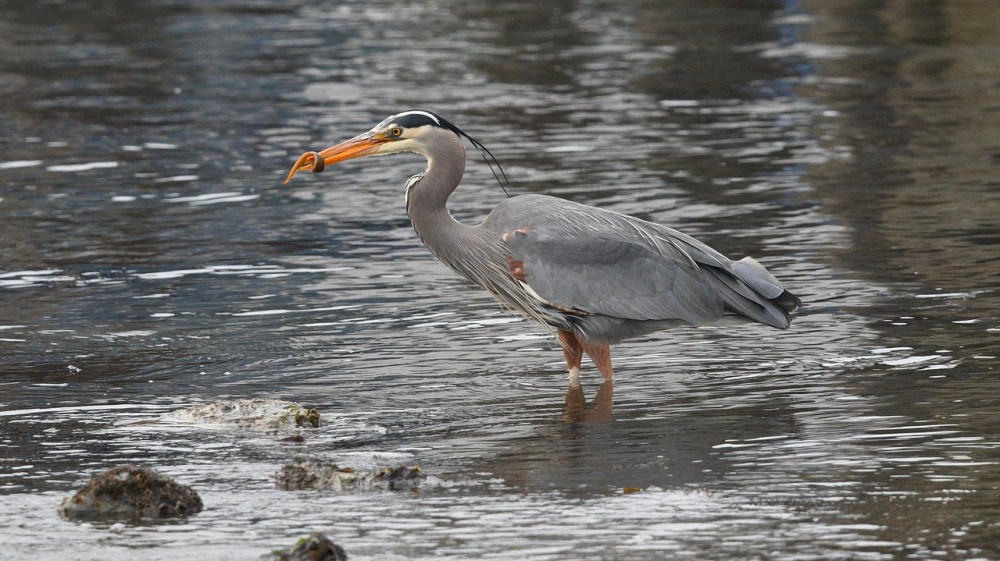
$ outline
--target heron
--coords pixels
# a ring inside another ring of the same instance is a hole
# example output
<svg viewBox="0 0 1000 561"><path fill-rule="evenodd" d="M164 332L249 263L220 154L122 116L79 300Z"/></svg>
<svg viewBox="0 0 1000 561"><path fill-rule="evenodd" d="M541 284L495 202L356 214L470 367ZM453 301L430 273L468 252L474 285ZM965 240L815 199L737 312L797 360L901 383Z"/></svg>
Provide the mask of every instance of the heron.
<svg viewBox="0 0 1000 561"><path fill-rule="evenodd" d="M468 225L456 220L447 209L448 200L463 178L467 159L466 140L478 150L493 170L493 163L500 165L484 145L433 111L409 110L386 118L370 130L321 151L304 151L283 181L287 184L298 171L322 172L330 165L346 160L406 152L420 154L427 159L426 169L405 182L405 210L420 240L444 264L490 293L501 305L543 325L558 336L566 362L571 387L579 387L581 362L584 352L603 376L606 385L615 383L610 347L624 340L681 325L710 325L733 319L786 329L801 301L763 266L751 257L732 260L697 239L669 227L624 214L542 194L507 196L480 224Z"/></svg>

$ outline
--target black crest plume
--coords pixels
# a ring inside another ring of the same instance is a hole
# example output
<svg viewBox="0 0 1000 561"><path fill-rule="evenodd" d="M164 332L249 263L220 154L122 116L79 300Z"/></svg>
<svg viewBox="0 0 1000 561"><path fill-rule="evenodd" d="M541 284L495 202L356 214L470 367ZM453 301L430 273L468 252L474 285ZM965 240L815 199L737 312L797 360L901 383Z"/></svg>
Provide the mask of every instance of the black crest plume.
<svg viewBox="0 0 1000 561"><path fill-rule="evenodd" d="M505 186L510 186L510 182L505 173L501 165L489 149L479 141L460 129L450 122L436 114L428 111L423 111L435 116L442 127L447 129L466 139L475 147L489 167L494 176L504 193L509 198L510 196ZM499 175L496 171L499 170Z"/></svg>

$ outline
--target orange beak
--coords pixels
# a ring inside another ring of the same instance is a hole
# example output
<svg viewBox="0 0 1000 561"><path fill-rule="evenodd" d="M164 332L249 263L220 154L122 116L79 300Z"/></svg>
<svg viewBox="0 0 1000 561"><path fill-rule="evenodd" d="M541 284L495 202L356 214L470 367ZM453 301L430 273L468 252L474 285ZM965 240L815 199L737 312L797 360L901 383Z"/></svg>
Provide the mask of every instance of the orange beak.
<svg viewBox="0 0 1000 561"><path fill-rule="evenodd" d="M390 140L381 136L375 136L370 133L365 133L318 152L310 151L303 153L297 160L285 179L284 184L289 183L296 173L303 170L311 170L315 173L320 173L329 165L339 162L368 155L376 151L381 144Z"/></svg>

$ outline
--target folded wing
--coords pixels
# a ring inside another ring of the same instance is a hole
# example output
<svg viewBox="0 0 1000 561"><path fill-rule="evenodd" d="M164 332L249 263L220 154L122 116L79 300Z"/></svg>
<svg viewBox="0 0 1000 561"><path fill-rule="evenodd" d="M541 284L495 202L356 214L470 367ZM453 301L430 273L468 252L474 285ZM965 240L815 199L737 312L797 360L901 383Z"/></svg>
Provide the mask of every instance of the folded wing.
<svg viewBox="0 0 1000 561"><path fill-rule="evenodd" d="M789 327L789 314L798 304L798 299L787 292L776 278L755 260L732 261L699 241L668 228L616 213L608 213L585 228L573 224L557 223L513 229L503 237L519 269L518 279L538 298L553 307L579 314L597 314L632 320L680 320L694 324L712 323L726 314L735 314L779 328Z"/></svg>

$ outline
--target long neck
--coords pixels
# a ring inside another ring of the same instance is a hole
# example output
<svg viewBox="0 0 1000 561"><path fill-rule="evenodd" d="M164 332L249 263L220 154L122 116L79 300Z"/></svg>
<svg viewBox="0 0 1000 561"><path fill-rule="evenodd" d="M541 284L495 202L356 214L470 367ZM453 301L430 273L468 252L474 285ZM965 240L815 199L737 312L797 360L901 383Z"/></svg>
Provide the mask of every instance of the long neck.
<svg viewBox="0 0 1000 561"><path fill-rule="evenodd" d="M425 155L428 160L428 167L415 181L411 180L406 192L407 213L418 235L426 246L444 263L455 269L461 269L460 256L474 234L475 228L460 223L451 216L447 209L447 200L457 187L463 177L466 160L466 153L461 141L456 135L448 132L425 142Z"/></svg>
<svg viewBox="0 0 1000 561"><path fill-rule="evenodd" d="M502 303L509 305L544 323L551 321L538 311L539 305L525 293L510 272L510 257L499 238L480 226L467 226L454 219L447 210L447 200L457 187L464 173L466 154L460 138L450 133L436 135L429 141L423 136L423 154L428 158L428 166L423 174L412 179L407 188L407 212L416 231L423 242L440 261L488 291Z"/></svg>

